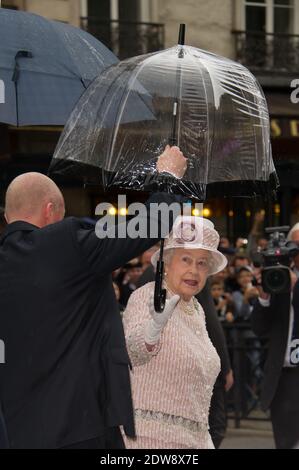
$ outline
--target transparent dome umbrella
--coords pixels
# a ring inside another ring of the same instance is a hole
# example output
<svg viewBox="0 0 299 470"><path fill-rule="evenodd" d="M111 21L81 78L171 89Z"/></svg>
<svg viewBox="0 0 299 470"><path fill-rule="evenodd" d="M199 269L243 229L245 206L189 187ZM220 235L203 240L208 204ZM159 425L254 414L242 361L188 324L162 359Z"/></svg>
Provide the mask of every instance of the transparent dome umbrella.
<svg viewBox="0 0 299 470"><path fill-rule="evenodd" d="M234 195L253 195L276 188L277 180L271 154L269 116L264 95L255 77L243 66L230 60L190 46L180 45L157 53L139 56L121 62L108 68L96 79L82 96L72 113L59 140L51 167L51 171L64 174L73 173L87 182L101 183L105 188L113 187L140 190L162 190L181 193L204 201L207 194ZM155 166L157 158L168 143L177 144L188 159L188 169L182 180L174 180L164 175L158 175Z"/></svg>
<svg viewBox="0 0 299 470"><path fill-rule="evenodd" d="M58 143L51 166L51 171L64 174L80 175L85 182L99 182L106 188L112 187L145 190L161 190L180 193L203 201L208 194L233 195L247 196L274 191L278 183L271 153L269 118L265 97L255 77L243 66L230 60L184 44L184 29L182 24L178 46L157 53L135 57L108 68L85 92L72 114ZM166 174L157 174L156 160L167 144L178 145L188 159L188 168L183 178L179 180ZM163 239L156 273L155 296L155 311L163 311L167 292L162 288L163 274Z"/></svg>
<svg viewBox="0 0 299 470"><path fill-rule="evenodd" d="M0 96L0 122L16 125L64 125L77 101L92 81L96 77L107 67L119 61L112 52L93 36L80 29L61 22L49 20L38 15L26 12L0 8L0 85L4 91Z"/></svg>

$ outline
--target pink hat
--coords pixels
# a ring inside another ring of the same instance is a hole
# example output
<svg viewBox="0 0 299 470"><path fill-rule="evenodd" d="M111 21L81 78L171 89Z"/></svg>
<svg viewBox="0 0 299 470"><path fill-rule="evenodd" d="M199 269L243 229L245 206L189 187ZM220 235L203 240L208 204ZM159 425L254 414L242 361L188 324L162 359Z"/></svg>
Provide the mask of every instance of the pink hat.
<svg viewBox="0 0 299 470"><path fill-rule="evenodd" d="M178 216L175 221L171 232L165 240L164 250L179 248L190 249L201 249L209 251L211 254L211 263L209 272L209 276L215 274L223 270L227 264L227 259L221 252L217 250L220 238L218 232L215 230L214 225L210 220L200 217L194 216ZM151 262L155 268L159 257L160 250L158 250L152 255Z"/></svg>

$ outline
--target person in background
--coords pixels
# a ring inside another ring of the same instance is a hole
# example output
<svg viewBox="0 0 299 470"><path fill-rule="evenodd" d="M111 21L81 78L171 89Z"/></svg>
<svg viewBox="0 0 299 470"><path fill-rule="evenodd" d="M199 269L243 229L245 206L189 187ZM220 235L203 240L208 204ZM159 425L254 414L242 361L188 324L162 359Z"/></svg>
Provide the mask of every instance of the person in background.
<svg viewBox="0 0 299 470"><path fill-rule="evenodd" d="M270 409L276 449L291 449L298 446L299 440L299 321L299 282L294 272L290 271L291 283L291 292L280 294L269 294L264 292L261 281L261 270L256 268L255 272L259 293L258 301L255 303L251 318L252 327L257 336L268 339L268 353L265 365L261 398L261 404L264 411Z"/></svg>
<svg viewBox="0 0 299 470"><path fill-rule="evenodd" d="M291 229L288 235L287 240L296 243L299 247L299 223L296 223ZM293 259L293 264L292 269L298 279L299 277L299 254L297 254Z"/></svg>
<svg viewBox="0 0 299 470"><path fill-rule="evenodd" d="M234 253L235 249L234 248L231 244L228 238L226 237L221 237L218 249L224 254L227 252L231 254Z"/></svg>
<svg viewBox="0 0 299 470"><path fill-rule="evenodd" d="M213 390L209 412L209 425L211 438L216 449L220 447L221 443L225 436L227 425L226 398L226 393L232 388L234 381L233 372L231 367L230 358L223 329L218 317L211 294L210 282L209 277L204 287L196 297L205 312L206 323L206 327L211 341L218 353L221 363L221 371L216 380ZM210 279L218 276L216 275Z"/></svg>
<svg viewBox="0 0 299 470"><path fill-rule="evenodd" d="M252 271L249 267L243 266L238 269L236 275L236 280L239 288L232 293L232 299L234 303L235 307L235 318L244 321L249 320L253 306L254 301L258 296L258 292L257 288L253 286L252 282L254 277Z"/></svg>
<svg viewBox="0 0 299 470"><path fill-rule="evenodd" d="M255 253L261 251L267 244L267 240L263 236L264 228L265 210L260 210L255 213L253 218L253 222L248 238L247 253L250 258L254 259Z"/></svg>
<svg viewBox="0 0 299 470"><path fill-rule="evenodd" d="M141 287L147 283L155 280L155 272L153 267L151 263L149 264L148 265L148 260L159 247L159 244L156 244L152 249L148 250L142 255L141 259L143 262L143 272L139 278L137 282L137 288Z"/></svg>
<svg viewBox="0 0 299 470"><path fill-rule="evenodd" d="M226 289L227 289L232 292L238 290L239 290L240 287L236 279L236 277L238 270L242 267L246 267L250 268L251 264L251 261L249 257L244 253L237 253L232 260L229 266L230 275L226 281Z"/></svg>
<svg viewBox="0 0 299 470"><path fill-rule="evenodd" d="M115 282L113 282L113 287L116 299L118 303L120 313L122 314L125 308L120 302L120 290L118 284Z"/></svg>
<svg viewBox="0 0 299 470"><path fill-rule="evenodd" d="M10 448L44 448L110 449L124 447L119 425L132 437L135 433L129 375L129 362L121 319L112 284L112 272L156 243L166 230L165 221L152 216L150 209L151 204L179 202L176 196L163 193L152 194L146 204L146 223L148 228L155 224L157 238L131 238L128 232L126 239L118 235L118 225L112 237L98 238L94 230L86 229L79 219L72 217L64 219L65 209L64 199L57 185L49 178L39 173L26 173L14 179L6 191L5 216L8 223L0 239L0 332L8 351L5 367L0 367L0 400L6 425ZM166 171L168 161L170 172L176 167L178 178L182 177L186 169L187 163L178 147L167 147L157 161L157 171Z"/></svg>
<svg viewBox="0 0 299 470"><path fill-rule="evenodd" d="M125 307L126 306L130 296L137 287L137 283L142 273L142 263L136 259L132 260L127 264L124 267L125 274L121 284L119 285L120 291L120 304Z"/></svg>
<svg viewBox="0 0 299 470"><path fill-rule="evenodd" d="M237 253L233 259L230 267L236 270L242 267L247 267L251 265L251 261L250 257L243 253ZM235 270L234 273L235 275Z"/></svg>
<svg viewBox="0 0 299 470"><path fill-rule="evenodd" d="M230 285L231 281L230 272L229 266L226 266L223 270L216 275L212 277L212 280L218 281L224 285L224 292L227 293L231 293L232 291Z"/></svg>
<svg viewBox="0 0 299 470"><path fill-rule="evenodd" d="M261 365L261 345L260 341L252 330L250 322L253 309L259 293L257 288L252 284L254 277L253 273L250 267L242 266L237 272L236 279L239 286L239 289L233 292L232 295L235 307L235 321L242 322L244 329L238 332L239 337L238 341L242 341L246 350L246 354L248 358L247 382L251 387L251 391L247 398L250 406L257 400L256 394L257 388L261 381L262 374ZM237 330L233 333L237 335Z"/></svg>
<svg viewBox="0 0 299 470"><path fill-rule="evenodd" d="M257 238L257 252L260 252L267 249L268 245L268 240L264 237L262 236Z"/></svg>
<svg viewBox="0 0 299 470"><path fill-rule="evenodd" d="M235 243L235 249L236 253L241 254L246 254L247 246L248 244L248 240L242 237L238 237Z"/></svg>
<svg viewBox="0 0 299 470"><path fill-rule="evenodd" d="M211 282L211 294L213 298L218 317L222 321L226 321L230 323L234 321L234 317L233 313L234 307L231 295L225 292L224 287L224 283L214 278Z"/></svg>
<svg viewBox="0 0 299 470"><path fill-rule="evenodd" d="M143 274L150 266L152 269L151 258L153 254L157 249L157 245L155 245L143 253L140 258L140 262L142 263L142 270Z"/></svg>

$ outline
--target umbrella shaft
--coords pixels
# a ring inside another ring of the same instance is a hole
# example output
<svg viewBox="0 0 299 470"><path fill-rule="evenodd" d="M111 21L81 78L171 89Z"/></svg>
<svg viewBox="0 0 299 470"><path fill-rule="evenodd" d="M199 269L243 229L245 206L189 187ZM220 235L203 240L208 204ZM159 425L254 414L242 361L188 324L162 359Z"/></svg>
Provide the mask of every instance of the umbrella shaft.
<svg viewBox="0 0 299 470"><path fill-rule="evenodd" d="M169 141L171 145L176 145L177 143L177 129L176 131L177 125L177 117L178 103L176 100L173 104L173 108L172 123L172 132Z"/></svg>

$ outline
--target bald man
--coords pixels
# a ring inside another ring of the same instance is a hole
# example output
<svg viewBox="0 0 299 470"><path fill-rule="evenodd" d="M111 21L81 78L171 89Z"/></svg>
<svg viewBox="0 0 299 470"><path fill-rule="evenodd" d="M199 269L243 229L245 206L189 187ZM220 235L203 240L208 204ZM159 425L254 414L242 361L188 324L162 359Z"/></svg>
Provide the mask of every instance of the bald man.
<svg viewBox="0 0 299 470"><path fill-rule="evenodd" d="M63 197L57 186L46 176L36 173L27 173L16 178L10 185L6 193L5 216L8 223L0 239L0 337L5 343L5 364L0 366L0 400L6 425L10 448L61 448L108 449L124 447L118 426L123 425L127 435L134 436L134 425L128 367L129 363L120 315L115 297L110 273L157 243L157 239L97 238L93 230L86 230L76 218L63 219L65 210ZM171 159L171 169L173 173L173 157L180 176L185 172L186 160L177 148L167 148L158 162L163 173L167 168L167 158ZM152 195L148 202L174 202L174 196L160 194ZM148 214L146 224L158 223Z"/></svg>
<svg viewBox="0 0 299 470"><path fill-rule="evenodd" d="M64 199L62 193L53 181L45 175L38 173L26 173L15 178L9 186L6 193L5 210L5 216L7 223L12 223L16 221L22 220L41 228L53 223L61 221L64 217L65 211Z"/></svg>

